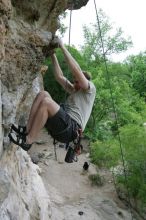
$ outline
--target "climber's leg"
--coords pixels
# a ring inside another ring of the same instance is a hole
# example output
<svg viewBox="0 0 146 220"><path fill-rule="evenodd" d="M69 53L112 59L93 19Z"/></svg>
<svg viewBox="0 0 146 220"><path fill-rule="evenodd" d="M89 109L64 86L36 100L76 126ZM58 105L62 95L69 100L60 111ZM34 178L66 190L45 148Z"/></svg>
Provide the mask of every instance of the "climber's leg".
<svg viewBox="0 0 146 220"><path fill-rule="evenodd" d="M30 149L32 144L36 138L41 129L42 128L43 128L49 118L53 117L59 111L60 107L49 95L45 95L47 96L42 98L40 96L41 101L40 101L36 99L40 97L37 97L33 104L30 115L31 127L29 132L28 135L23 133L19 134L21 133L10 132L8 136L12 142L18 145L23 149L27 151ZM39 105L38 103L39 101ZM34 112L34 116L33 114Z"/></svg>
<svg viewBox="0 0 146 220"><path fill-rule="evenodd" d="M28 134L31 129L35 116L38 110L40 104L46 97L51 98L51 97L48 92L44 91L40 91L42 92L39 92L34 101L31 108L28 121L26 131L27 129L27 132Z"/></svg>
<svg viewBox="0 0 146 220"><path fill-rule="evenodd" d="M37 111L35 108L35 115L33 117L33 121L31 117L31 126L29 132L30 133L26 136L26 140L28 144L34 143L33 142L36 138L42 128L43 128L47 121L48 117L52 117L59 111L60 107L51 97L45 97L40 103L38 107L37 105Z"/></svg>

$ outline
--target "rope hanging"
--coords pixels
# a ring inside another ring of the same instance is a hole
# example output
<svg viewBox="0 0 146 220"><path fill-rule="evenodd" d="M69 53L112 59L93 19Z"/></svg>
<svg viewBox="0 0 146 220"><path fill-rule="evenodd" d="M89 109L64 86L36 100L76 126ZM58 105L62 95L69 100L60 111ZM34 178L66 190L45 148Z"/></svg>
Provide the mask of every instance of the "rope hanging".
<svg viewBox="0 0 146 220"><path fill-rule="evenodd" d="M71 37L71 33L72 21L72 16L73 4L72 4L70 12L69 21L69 30L68 41L68 45L70 48L70 44L71 40L70 41ZM66 102L67 97L67 93L65 90L65 97L64 98ZM69 71L69 67L68 66L67 77L68 78ZM66 86L64 87L67 87L67 79L66 82Z"/></svg>
<svg viewBox="0 0 146 220"><path fill-rule="evenodd" d="M69 34L68 45L70 46L71 32L72 18L72 16L73 4L72 5L70 12L69 26Z"/></svg>
<svg viewBox="0 0 146 220"><path fill-rule="evenodd" d="M132 207L130 199L130 195L128 187L128 182L126 172L124 157L122 146L121 138L119 132L118 118L116 108L114 101L112 88L111 85L111 81L110 76L107 65L105 52L104 49L104 45L102 35L100 24L100 22L97 10L96 1L94 0L94 3L96 15L99 31L101 42L102 49L104 62L106 75L109 89L110 91L111 100L112 104L115 117L115 121L118 132L118 138L120 149L122 161L123 166L124 170L124 174L126 185L126 186L128 197L129 206L131 214L132 220L134 219L132 211Z"/></svg>

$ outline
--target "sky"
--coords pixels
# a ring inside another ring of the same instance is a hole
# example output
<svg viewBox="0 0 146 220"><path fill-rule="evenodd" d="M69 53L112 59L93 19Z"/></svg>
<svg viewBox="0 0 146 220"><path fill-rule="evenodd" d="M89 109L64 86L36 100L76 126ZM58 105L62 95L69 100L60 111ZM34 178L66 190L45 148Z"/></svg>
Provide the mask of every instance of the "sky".
<svg viewBox="0 0 146 220"><path fill-rule="evenodd" d="M137 54L146 50L146 0L96 0L96 4L97 10L102 9L109 18L109 22L114 24L112 28L121 27L124 32L124 37L130 36L132 40L133 44L133 48L122 54L111 57L114 61L121 61L129 55ZM87 5L78 10L73 10L72 15L71 32L70 41L71 45L73 44L77 49L82 44L83 40L83 35L82 26L85 24L90 26L90 23L94 23L97 22L95 8L94 4L94 0L89 0ZM64 43L69 43L69 35L68 30L63 38ZM69 16L70 12L68 11L68 15L64 21L65 26L69 26Z"/></svg>

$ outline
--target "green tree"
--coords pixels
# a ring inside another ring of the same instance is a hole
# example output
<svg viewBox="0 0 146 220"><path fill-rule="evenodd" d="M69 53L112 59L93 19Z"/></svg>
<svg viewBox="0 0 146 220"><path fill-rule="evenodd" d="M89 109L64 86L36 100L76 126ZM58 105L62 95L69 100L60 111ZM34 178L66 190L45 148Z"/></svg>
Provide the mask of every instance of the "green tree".
<svg viewBox="0 0 146 220"><path fill-rule="evenodd" d="M59 17L59 23L60 21L59 25L58 36L63 37L67 29L67 28L62 21L62 20L66 18L67 14L67 12L63 12Z"/></svg>
<svg viewBox="0 0 146 220"><path fill-rule="evenodd" d="M146 200L145 196L146 190L146 165L145 161L146 149L145 145L146 143L146 131L143 126L133 125L129 124L120 129L120 132L122 144L124 155L125 165L126 163L127 182L123 176L119 175L118 180L119 183L123 183L125 186L125 188L127 184L129 189L130 194L134 199L139 200L146 204Z"/></svg>
<svg viewBox="0 0 146 220"><path fill-rule="evenodd" d="M101 35L100 34L99 28L98 26L98 22L94 24L90 24L90 27L89 27L85 25L83 26L84 36L84 44L82 47L82 52L88 62L92 61L93 59L97 61L96 62L98 65L103 59L103 50L100 35L102 37L104 48L104 52L107 57L107 55L116 54L125 51L130 47L132 46L132 42L130 37L127 38L127 39L123 37L123 32L121 28L116 29L116 33L113 33L113 27L111 23L110 24L109 19L101 9L100 9L98 13L100 24Z"/></svg>
<svg viewBox="0 0 146 220"><path fill-rule="evenodd" d="M129 57L126 62L129 68L129 70L131 74L131 83L133 87L140 95L140 96L145 98L145 102L146 100L146 52L144 52L137 55Z"/></svg>
<svg viewBox="0 0 146 220"><path fill-rule="evenodd" d="M146 116L146 106L143 100L135 90L131 87L130 74L129 70L125 64L116 63L118 64L108 63L108 73L110 77L110 81L105 73L105 69L103 65L100 65L100 67L96 67L96 77L94 73L93 76L95 77L93 80L97 91L92 113L89 122L85 131L86 135L90 137L92 141L96 141L97 139L104 140L110 139L112 135L116 135L117 131L116 121L115 118L115 114L117 115L119 128L127 124L143 124L144 120Z"/></svg>

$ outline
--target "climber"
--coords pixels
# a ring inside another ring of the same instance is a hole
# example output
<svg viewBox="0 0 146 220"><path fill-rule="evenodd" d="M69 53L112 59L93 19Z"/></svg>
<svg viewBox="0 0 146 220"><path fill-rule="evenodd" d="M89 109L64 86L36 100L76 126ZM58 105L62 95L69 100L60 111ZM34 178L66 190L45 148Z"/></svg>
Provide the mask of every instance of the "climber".
<svg viewBox="0 0 146 220"><path fill-rule="evenodd" d="M65 106L63 107L57 104L46 91L41 91L36 97L31 108L31 109L27 125L28 126L24 127L12 125L9 135L10 140L25 150L28 151L42 128L45 126L53 138L60 142L65 143L71 142L77 138L80 132L80 130L84 130L87 122L91 113L95 97L96 91L94 84L90 81L90 77L88 73L81 70L80 66L78 64L66 48L60 39L58 39L58 43L64 55L66 61L70 69L74 79L74 83L72 83L67 79L65 78L61 69L54 51L50 56L54 69L55 78L60 85L70 94L66 101Z"/></svg>

